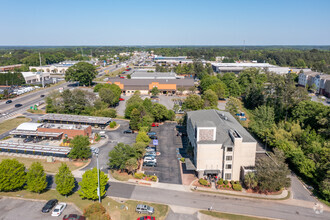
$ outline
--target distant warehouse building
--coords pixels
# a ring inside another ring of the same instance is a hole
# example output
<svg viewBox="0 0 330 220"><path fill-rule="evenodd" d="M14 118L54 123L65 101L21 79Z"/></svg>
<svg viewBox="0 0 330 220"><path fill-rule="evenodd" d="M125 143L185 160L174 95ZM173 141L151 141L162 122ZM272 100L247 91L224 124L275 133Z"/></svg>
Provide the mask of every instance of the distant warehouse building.
<svg viewBox="0 0 330 220"><path fill-rule="evenodd" d="M175 94L178 90L182 90L184 94L189 92L189 89L195 86L194 83L194 79L131 79L113 78L109 78L108 83L118 85L122 91L123 95L133 95L135 91L140 91L142 95L148 95L153 88L156 87L164 94Z"/></svg>
<svg viewBox="0 0 330 220"><path fill-rule="evenodd" d="M214 72L219 73L233 72L237 74L241 72L246 69L251 68L255 68L265 70L267 70L271 72L275 72L281 74L290 72L288 67L280 67L266 63L212 63L212 67L214 71Z"/></svg>
<svg viewBox="0 0 330 220"><path fill-rule="evenodd" d="M193 161L189 160L186 160L186 165L188 170L195 170L199 178L202 178L206 176L215 176L220 177L226 180L239 180L241 175L241 170L245 167L253 167L255 164L257 141L250 135L230 113L216 110L200 110L198 111L192 111L187 113L187 132L189 144L192 146L194 153Z"/></svg>

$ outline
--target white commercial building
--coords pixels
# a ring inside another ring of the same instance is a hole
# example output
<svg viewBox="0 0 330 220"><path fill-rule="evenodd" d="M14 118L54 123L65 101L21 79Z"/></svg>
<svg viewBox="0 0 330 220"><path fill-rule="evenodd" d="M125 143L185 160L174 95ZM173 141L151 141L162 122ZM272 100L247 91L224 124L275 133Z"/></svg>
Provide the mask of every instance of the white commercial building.
<svg viewBox="0 0 330 220"><path fill-rule="evenodd" d="M206 110L192 111L187 113L187 132L189 143L194 148L194 157L193 164L197 173L199 178L203 178L204 176L213 175L220 177L226 180L239 180L242 167L248 167L255 166L256 150L257 142L240 124L230 113L211 109L213 110Z"/></svg>
<svg viewBox="0 0 330 220"><path fill-rule="evenodd" d="M41 73L35 72L22 72L22 74L24 78L26 83L28 84L42 82L42 77L45 80L49 80L50 78L50 73L48 72L44 72L40 74Z"/></svg>
<svg viewBox="0 0 330 220"><path fill-rule="evenodd" d="M278 68L277 66L269 64L270 63L254 63L250 62L252 63L212 63L212 67L214 71L214 72L221 73L230 72L239 73L244 70L250 68L256 68L260 69L271 68Z"/></svg>

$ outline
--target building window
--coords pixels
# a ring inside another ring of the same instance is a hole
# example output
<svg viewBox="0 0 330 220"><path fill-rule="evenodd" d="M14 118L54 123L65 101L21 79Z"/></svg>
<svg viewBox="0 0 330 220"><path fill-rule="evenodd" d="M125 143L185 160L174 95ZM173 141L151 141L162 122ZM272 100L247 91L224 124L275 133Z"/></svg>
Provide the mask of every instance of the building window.
<svg viewBox="0 0 330 220"><path fill-rule="evenodd" d="M231 169L232 167L232 165L230 164L226 164L225 168L227 169Z"/></svg>
<svg viewBox="0 0 330 220"><path fill-rule="evenodd" d="M226 173L225 176L225 180L231 180L231 173Z"/></svg>
<svg viewBox="0 0 330 220"><path fill-rule="evenodd" d="M232 156L226 156L226 160L229 161L233 160L232 159Z"/></svg>
<svg viewBox="0 0 330 220"><path fill-rule="evenodd" d="M232 147L228 147L227 150L227 152L232 152L233 148Z"/></svg>

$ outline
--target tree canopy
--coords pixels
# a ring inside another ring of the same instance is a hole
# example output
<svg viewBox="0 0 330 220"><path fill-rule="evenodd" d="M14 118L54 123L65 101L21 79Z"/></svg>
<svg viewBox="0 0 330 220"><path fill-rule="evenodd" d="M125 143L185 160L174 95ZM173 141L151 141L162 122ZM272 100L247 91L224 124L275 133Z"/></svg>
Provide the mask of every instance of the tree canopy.
<svg viewBox="0 0 330 220"><path fill-rule="evenodd" d="M0 166L0 191L14 191L18 189L22 188L26 181L26 175L25 168L24 164L23 164L19 162L15 159L5 159L1 161Z"/></svg>
<svg viewBox="0 0 330 220"><path fill-rule="evenodd" d="M75 179L73 175L70 170L66 164L67 163L62 163L60 167L59 166L59 171L55 176L56 190L62 195L68 195L71 193L75 186Z"/></svg>
<svg viewBox="0 0 330 220"><path fill-rule="evenodd" d="M74 159L88 159L91 155L91 151L89 145L90 145L89 138L88 136L77 135L70 141L70 145L72 148L68 156L69 158Z"/></svg>
<svg viewBox="0 0 330 220"><path fill-rule="evenodd" d="M96 76L97 75L95 66L94 66L91 64L84 62L80 62L76 64L68 68L68 69L65 74L65 80L68 81L72 80L73 81L77 81L81 84L90 86L92 83L92 81Z"/></svg>
<svg viewBox="0 0 330 220"><path fill-rule="evenodd" d="M26 186L27 190L31 191L32 192L40 193L44 191L46 189L47 185L46 174L44 173L44 169L42 165L38 162L33 162L35 163L32 163L27 173L26 180L27 178Z"/></svg>
<svg viewBox="0 0 330 220"><path fill-rule="evenodd" d="M82 175L82 179L80 183L78 184L82 187L78 190L78 194L79 194L81 198L86 199L97 200L98 198L97 190L98 186L98 175L97 168L93 168L92 170L88 170ZM99 170L100 188L100 196L102 197L105 195L106 191L106 186L108 181L108 177L103 172Z"/></svg>

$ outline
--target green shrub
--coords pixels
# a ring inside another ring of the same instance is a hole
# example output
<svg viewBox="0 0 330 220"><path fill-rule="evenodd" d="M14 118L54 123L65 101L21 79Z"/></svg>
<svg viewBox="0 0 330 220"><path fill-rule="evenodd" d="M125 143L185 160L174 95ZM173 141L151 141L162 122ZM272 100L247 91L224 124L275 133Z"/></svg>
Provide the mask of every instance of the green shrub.
<svg viewBox="0 0 330 220"><path fill-rule="evenodd" d="M185 158L181 157L183 158L180 158L180 161L183 163L185 163Z"/></svg>
<svg viewBox="0 0 330 220"><path fill-rule="evenodd" d="M221 177L217 182L218 185L222 185L223 183L223 179Z"/></svg>
<svg viewBox="0 0 330 220"><path fill-rule="evenodd" d="M200 184L204 186L207 186L208 185L208 181L202 178L200 178L199 181Z"/></svg>
<svg viewBox="0 0 330 220"><path fill-rule="evenodd" d="M240 184L240 182L239 181L235 181L235 184Z"/></svg>
<svg viewBox="0 0 330 220"><path fill-rule="evenodd" d="M228 185L228 180L225 180L224 183L226 185Z"/></svg>
<svg viewBox="0 0 330 220"><path fill-rule="evenodd" d="M233 184L233 189L236 191L242 191L242 186L239 184Z"/></svg>
<svg viewBox="0 0 330 220"><path fill-rule="evenodd" d="M145 132L145 133L149 132L150 128L146 126L143 126L139 128L140 133L141 132Z"/></svg>
<svg viewBox="0 0 330 220"><path fill-rule="evenodd" d="M100 141L101 138L99 134L96 133L95 138L95 139L96 142Z"/></svg>
<svg viewBox="0 0 330 220"><path fill-rule="evenodd" d="M115 126L113 122L110 122L109 126L111 127L109 128L114 128Z"/></svg>
<svg viewBox="0 0 330 220"><path fill-rule="evenodd" d="M232 179L230 182L231 186L235 183Z"/></svg>
<svg viewBox="0 0 330 220"><path fill-rule="evenodd" d="M151 180L155 182L157 181L157 176L151 176L150 179Z"/></svg>
<svg viewBox="0 0 330 220"><path fill-rule="evenodd" d="M145 178L145 174L141 173L136 173L135 172L134 177L138 179L143 179L144 176Z"/></svg>
<svg viewBox="0 0 330 220"><path fill-rule="evenodd" d="M113 123L115 127L117 124L114 120Z"/></svg>

